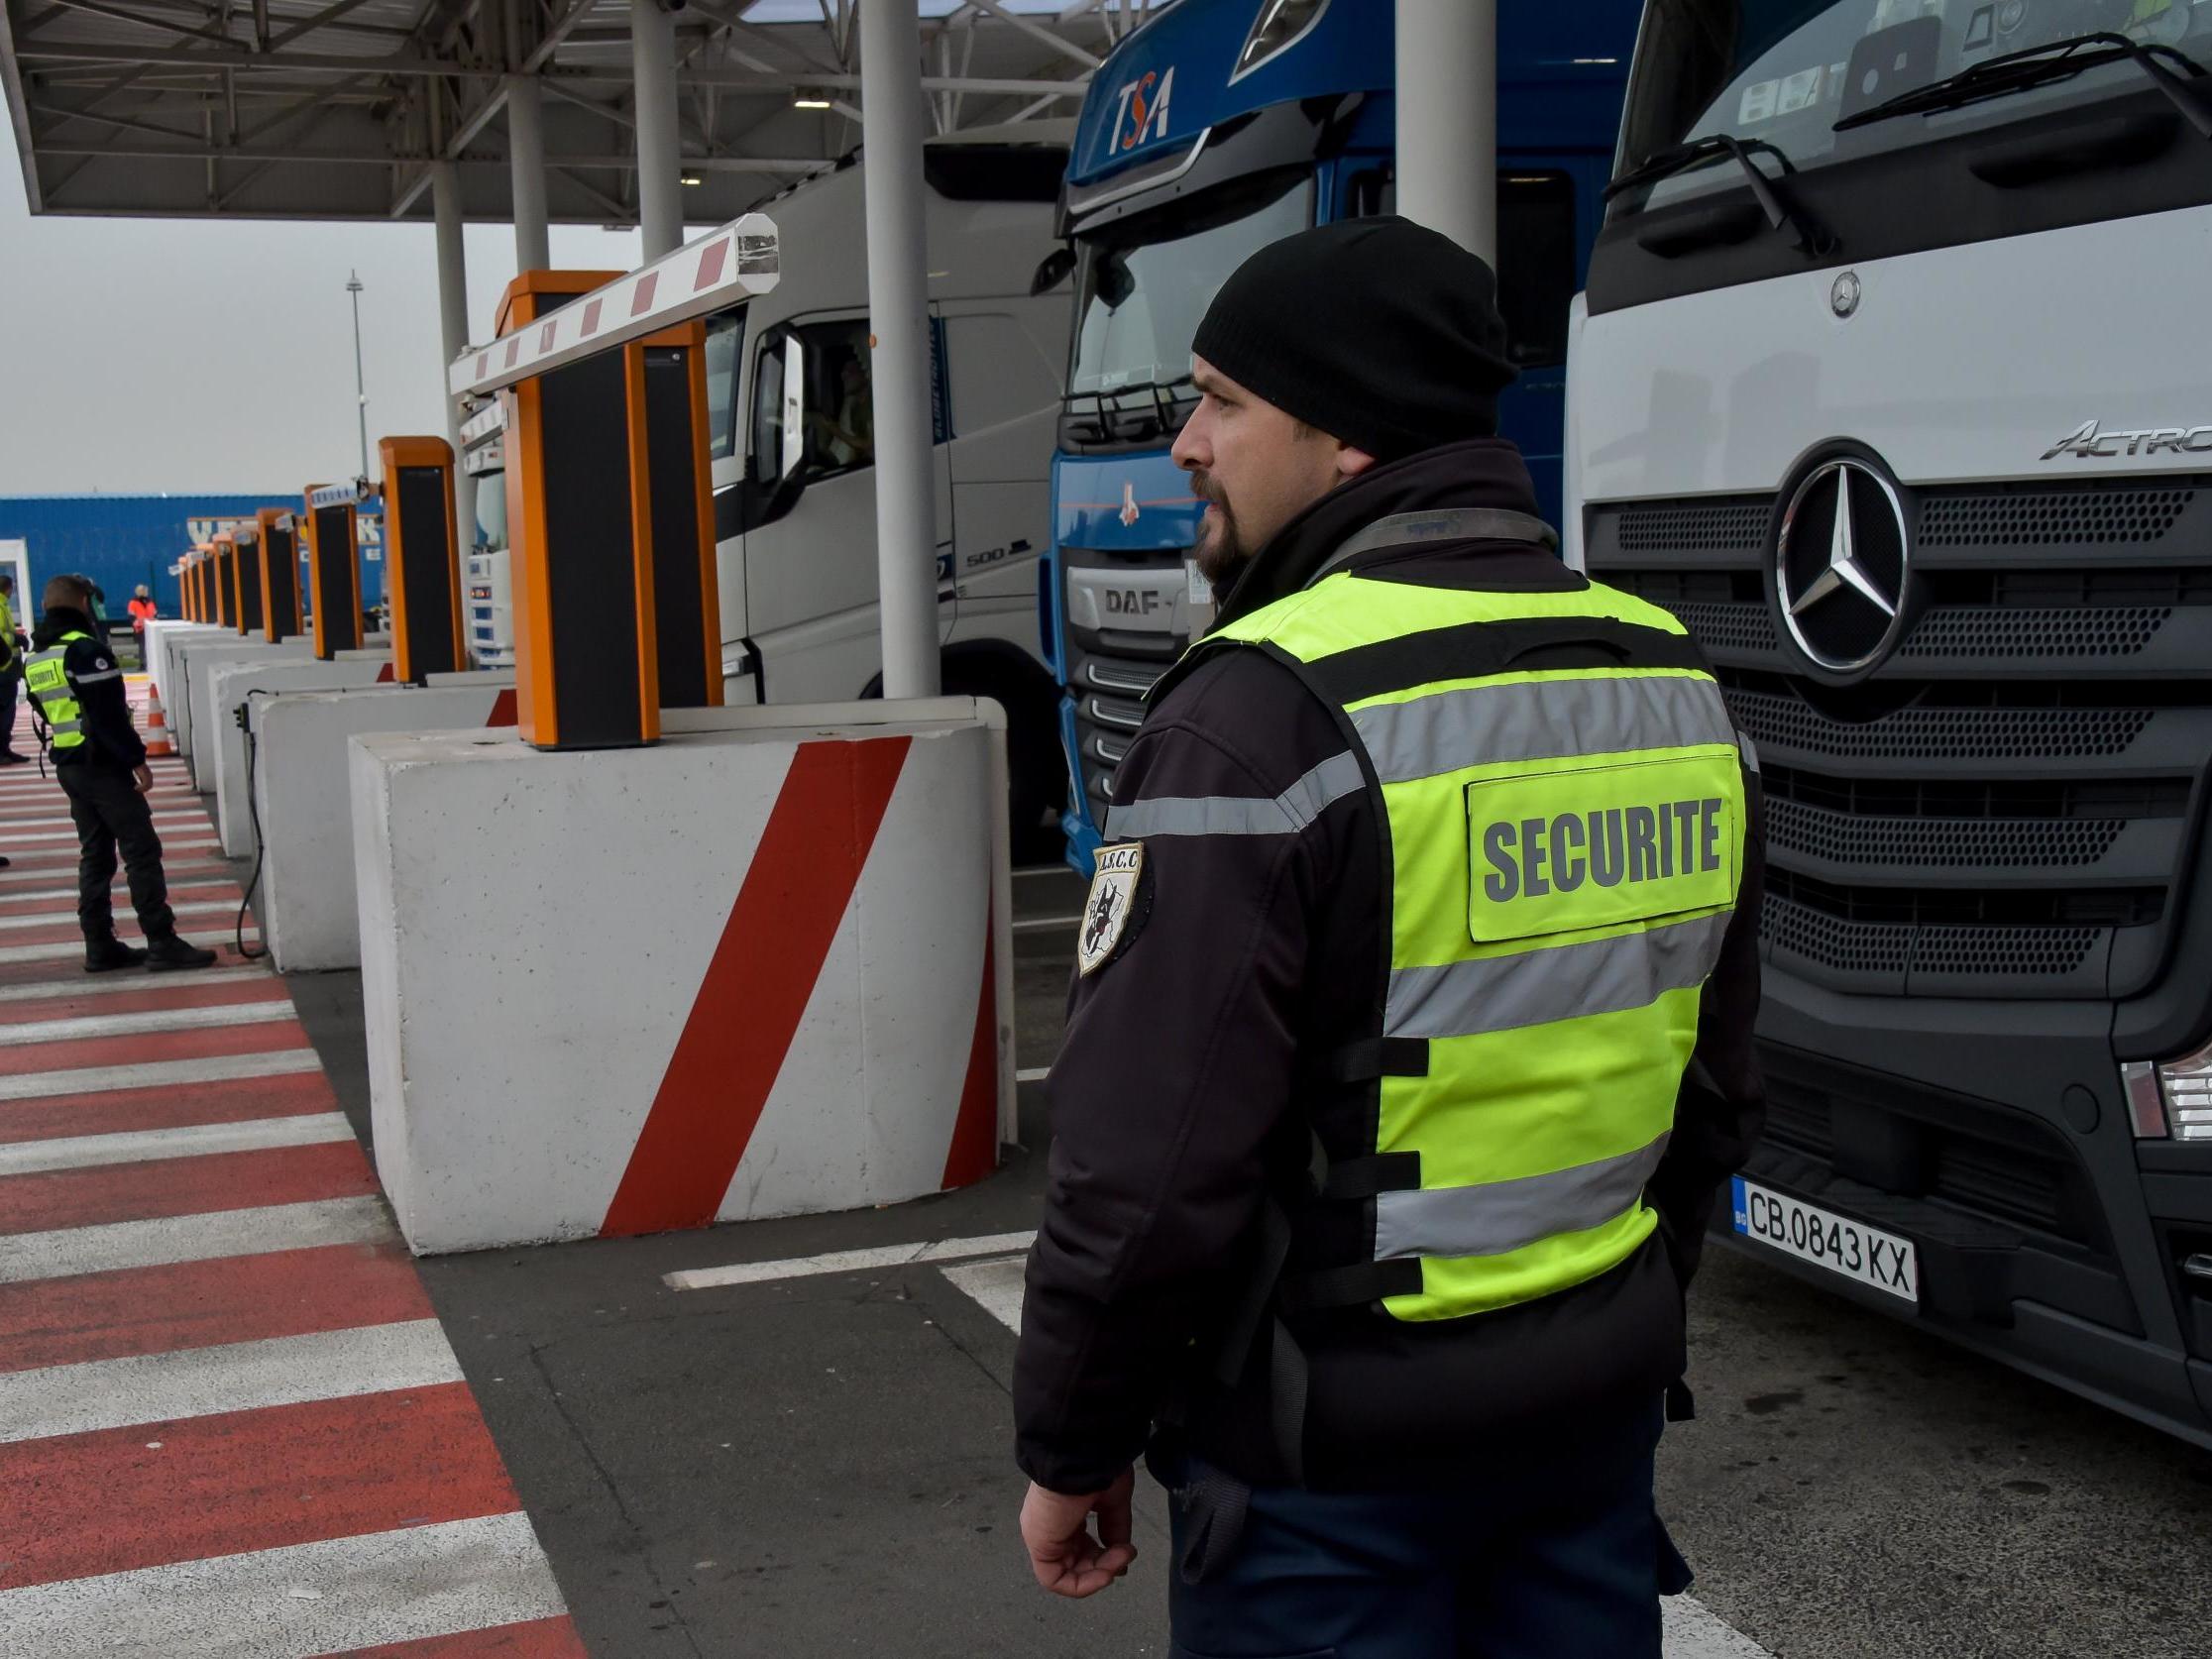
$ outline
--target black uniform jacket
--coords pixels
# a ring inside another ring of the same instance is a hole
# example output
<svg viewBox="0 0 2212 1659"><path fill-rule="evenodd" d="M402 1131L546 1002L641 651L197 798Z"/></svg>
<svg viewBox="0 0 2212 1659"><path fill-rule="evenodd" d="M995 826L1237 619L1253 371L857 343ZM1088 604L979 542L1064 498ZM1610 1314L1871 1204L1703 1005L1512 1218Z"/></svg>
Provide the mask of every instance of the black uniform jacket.
<svg viewBox="0 0 2212 1659"><path fill-rule="evenodd" d="M1388 877L1371 797L1355 789L1307 821L1246 817L1276 832L1157 835L1146 841L1144 887L1114 956L1073 984L1065 1043L1048 1082L1053 1130L1047 1208L1031 1259L1014 1385L1018 1462L1040 1484L1068 1493L1099 1491L1136 1457L1163 1412L1190 1450L1256 1484L1286 1478L1269 1451L1270 1366L1261 1354L1233 1391L1201 1382L1249 1284L1263 1193L1301 1191L1328 1103L1316 1105L1311 1060L1373 1034ZM1458 1485L1526 1457L1556 1468L1571 1447L1605 1445L1656 1419L1658 1397L1685 1367L1683 1296L1717 1190L1754 1142L1763 1106L1750 1034L1759 993L1755 920L1763 870L1755 774L1741 903L1703 997L1698 1042L1664 1160L1647 1191L1662 1228L1630 1261L1597 1279L1529 1304L1434 1324L1399 1323L1372 1305L1286 1319L1306 1368L1302 1480L1318 1490L1387 1490ZM1118 805L1166 797L1274 801L1349 745L1335 715L1286 668L1258 650L1227 650L1202 663L1156 701L1114 783ZM1536 510L1520 456L1503 440L1475 440L1379 467L1340 488L1285 526L1222 601L1226 620L1298 590L1353 533L1385 514L1452 506ZM1489 590L1572 590L1585 580L1529 543L1434 542L1362 554L1353 567L1371 578ZM1360 1259L1357 1240L1339 1241L1338 1261Z"/></svg>
<svg viewBox="0 0 2212 1659"><path fill-rule="evenodd" d="M146 749L131 717L123 674L101 632L84 613L68 608L49 608L34 634L33 650L43 651L69 631L80 631L91 637L70 642L62 659L81 711L81 727L87 739L83 745L55 749L52 754L56 765L94 764L129 770L146 763Z"/></svg>

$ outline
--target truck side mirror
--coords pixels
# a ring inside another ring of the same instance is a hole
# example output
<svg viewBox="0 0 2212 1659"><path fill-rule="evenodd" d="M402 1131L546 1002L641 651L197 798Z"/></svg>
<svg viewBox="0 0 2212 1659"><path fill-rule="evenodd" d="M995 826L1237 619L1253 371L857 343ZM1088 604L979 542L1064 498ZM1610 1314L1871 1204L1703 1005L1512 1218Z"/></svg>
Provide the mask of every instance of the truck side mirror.
<svg viewBox="0 0 2212 1659"><path fill-rule="evenodd" d="M1071 248L1063 246L1051 251L1040 263L1033 276L1029 291L1032 297L1042 295L1053 288L1072 272L1076 263L1075 256Z"/></svg>

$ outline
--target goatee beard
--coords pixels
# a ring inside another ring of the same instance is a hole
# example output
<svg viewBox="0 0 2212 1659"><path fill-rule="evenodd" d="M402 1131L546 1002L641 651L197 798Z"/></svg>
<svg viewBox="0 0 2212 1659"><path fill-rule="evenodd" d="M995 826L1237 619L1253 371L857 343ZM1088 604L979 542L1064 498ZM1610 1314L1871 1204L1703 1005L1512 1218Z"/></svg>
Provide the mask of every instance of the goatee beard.
<svg viewBox="0 0 2212 1659"><path fill-rule="evenodd" d="M1243 545L1231 509L1210 488L1210 481L1201 475L1194 483L1194 494L1213 508L1218 515L1209 533L1201 519L1200 539L1192 555L1197 569L1212 587L1217 597L1226 593L1251 560L1249 552Z"/></svg>

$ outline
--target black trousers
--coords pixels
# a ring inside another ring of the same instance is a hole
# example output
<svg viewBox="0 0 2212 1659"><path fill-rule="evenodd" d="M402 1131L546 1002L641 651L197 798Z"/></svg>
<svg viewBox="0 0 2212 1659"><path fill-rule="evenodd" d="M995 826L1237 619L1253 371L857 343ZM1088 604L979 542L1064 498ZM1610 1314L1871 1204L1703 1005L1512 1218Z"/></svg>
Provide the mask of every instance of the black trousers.
<svg viewBox="0 0 2212 1659"><path fill-rule="evenodd" d="M0 669L0 752L14 752L13 736L21 678L11 669Z"/></svg>
<svg viewBox="0 0 2212 1659"><path fill-rule="evenodd" d="M87 941L113 936L113 916L110 889L120 855L141 929L149 940L172 934L174 927L162 860L162 848L146 797L139 793L131 773L94 762L57 763L55 773L68 799L80 846L78 918Z"/></svg>

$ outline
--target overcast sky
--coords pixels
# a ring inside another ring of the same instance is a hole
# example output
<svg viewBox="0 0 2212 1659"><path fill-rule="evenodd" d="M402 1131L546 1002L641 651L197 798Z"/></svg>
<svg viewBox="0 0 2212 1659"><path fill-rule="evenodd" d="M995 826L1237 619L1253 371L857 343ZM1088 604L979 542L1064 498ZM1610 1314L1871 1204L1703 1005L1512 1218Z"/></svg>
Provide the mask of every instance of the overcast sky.
<svg viewBox="0 0 2212 1659"><path fill-rule="evenodd" d="M360 467L348 272L358 269L370 444L386 433L444 433L434 236L431 225L36 217L27 212L13 133L0 118L0 495L293 492L306 483L351 477ZM517 270L510 226L483 224L467 228L470 340L488 338L498 294ZM638 262L637 234L555 225L551 245L555 266L627 270Z"/></svg>

